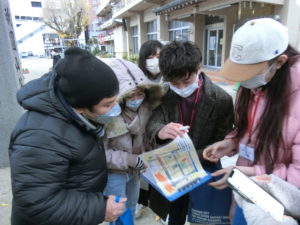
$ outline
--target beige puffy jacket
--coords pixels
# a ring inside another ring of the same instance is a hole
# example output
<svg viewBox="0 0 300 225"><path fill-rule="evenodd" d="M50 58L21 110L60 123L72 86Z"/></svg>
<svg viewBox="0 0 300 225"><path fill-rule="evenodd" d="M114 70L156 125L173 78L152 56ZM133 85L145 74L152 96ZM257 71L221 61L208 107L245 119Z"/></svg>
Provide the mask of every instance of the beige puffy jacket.
<svg viewBox="0 0 300 225"><path fill-rule="evenodd" d="M109 64L114 71L119 81L120 88L120 92L118 96L118 101L122 109L121 115L115 118L106 128L106 134L104 137L104 143L106 151L106 156L108 169L118 172L126 172L130 168L135 168L137 156L142 153L147 149L147 141L145 135L145 127L151 114L152 109L160 104L160 99L163 94L163 90L162 86L149 80L140 69L137 65L131 62L119 59L116 59ZM143 88L146 95L144 101L136 113L125 107L125 98L133 92L138 87Z"/></svg>

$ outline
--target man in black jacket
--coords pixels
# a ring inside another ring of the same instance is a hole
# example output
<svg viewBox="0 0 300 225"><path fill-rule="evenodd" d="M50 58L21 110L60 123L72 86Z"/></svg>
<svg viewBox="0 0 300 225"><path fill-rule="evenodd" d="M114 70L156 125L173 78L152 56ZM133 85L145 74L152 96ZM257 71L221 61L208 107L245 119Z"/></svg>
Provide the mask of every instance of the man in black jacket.
<svg viewBox="0 0 300 225"><path fill-rule="evenodd" d="M104 131L104 124L114 116L119 115L120 109L115 100L119 90L118 82L114 73L108 66L86 51L76 47L72 47L65 51L65 58L59 61L54 70L22 87L17 94L18 101L23 108L27 110L18 122L12 134L9 150L10 159L13 197L12 216L12 225L95 225L105 221L115 221L124 209L123 203L127 199L121 199L119 203L115 202L117 196L103 196L102 192L106 184L107 176L106 159L101 137Z"/></svg>

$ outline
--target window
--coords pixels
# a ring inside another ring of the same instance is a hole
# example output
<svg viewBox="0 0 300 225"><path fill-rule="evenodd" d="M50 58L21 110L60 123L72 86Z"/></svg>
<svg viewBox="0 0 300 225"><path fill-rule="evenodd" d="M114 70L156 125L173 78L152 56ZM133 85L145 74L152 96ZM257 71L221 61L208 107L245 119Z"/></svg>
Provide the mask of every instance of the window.
<svg viewBox="0 0 300 225"><path fill-rule="evenodd" d="M32 8L33 7L41 8L42 6L41 2L32 1L31 4Z"/></svg>
<svg viewBox="0 0 300 225"><path fill-rule="evenodd" d="M132 26L132 30L133 46L133 54L138 54L138 26L134 26L133 28Z"/></svg>
<svg viewBox="0 0 300 225"><path fill-rule="evenodd" d="M154 20L147 23L147 36L148 40L157 40L157 20Z"/></svg>
<svg viewBox="0 0 300 225"><path fill-rule="evenodd" d="M169 39L170 41L179 40L185 41L189 40L190 27L190 23L189 22L179 21L172 21L170 22L169 23Z"/></svg>

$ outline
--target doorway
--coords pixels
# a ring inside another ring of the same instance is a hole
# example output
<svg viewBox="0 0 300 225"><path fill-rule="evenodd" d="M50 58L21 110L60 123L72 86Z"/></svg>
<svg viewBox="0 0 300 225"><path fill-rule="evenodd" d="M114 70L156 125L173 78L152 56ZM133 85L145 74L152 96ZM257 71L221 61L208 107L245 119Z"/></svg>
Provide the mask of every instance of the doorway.
<svg viewBox="0 0 300 225"><path fill-rule="evenodd" d="M217 28L210 26L208 26L205 30L205 36L204 41L205 39L205 46L204 44L205 49L204 60L204 66L208 67L217 68L221 67L222 56L223 36L223 28Z"/></svg>

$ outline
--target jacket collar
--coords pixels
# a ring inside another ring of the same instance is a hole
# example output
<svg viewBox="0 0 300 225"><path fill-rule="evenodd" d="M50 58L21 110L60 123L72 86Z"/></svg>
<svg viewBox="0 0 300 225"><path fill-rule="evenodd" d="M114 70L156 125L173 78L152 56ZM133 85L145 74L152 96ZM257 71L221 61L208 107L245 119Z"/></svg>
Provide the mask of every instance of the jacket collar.
<svg viewBox="0 0 300 225"><path fill-rule="evenodd" d="M104 132L104 126L100 125L95 125L91 123L91 122L81 115L67 103L58 87L55 87L55 93L58 99L61 103L63 107L66 111L67 113L73 120L74 121L82 127L84 127L86 130L96 134L96 135L100 137L103 136Z"/></svg>
<svg viewBox="0 0 300 225"><path fill-rule="evenodd" d="M192 127L192 130L190 131L192 140L195 140L195 146L198 146L199 138L205 131L205 127L208 121L212 111L214 109L216 101L216 85L214 85L212 81L202 72L201 71L201 75L203 79L202 89L200 99L198 104L195 118L193 122L193 123L198 125ZM168 100L169 107L171 108L169 116L171 122L172 121L178 122L179 114L177 96L173 91L169 91L168 94L169 95Z"/></svg>
<svg viewBox="0 0 300 225"><path fill-rule="evenodd" d="M147 122L151 114L150 109L149 111L149 106L147 103L143 103L140 107L138 111L135 113L133 113L133 117L131 121L126 122L126 110L129 110L127 109L123 109L122 113L120 116L116 117L105 127L106 131L106 134L107 138L114 138L129 133L133 135L143 134Z"/></svg>
<svg viewBox="0 0 300 225"><path fill-rule="evenodd" d="M208 117L210 113L214 106L214 104L216 100L216 93L215 86L209 78L202 72L201 71L202 81L202 89L199 102L198 104L196 117L194 123L196 120L196 118L200 116L202 121L202 117L203 119L204 122ZM174 92L169 89L168 94L167 92L168 99L168 103L173 110L170 110L170 121L174 121L178 122L179 115L178 112L178 104L177 97L178 97Z"/></svg>

